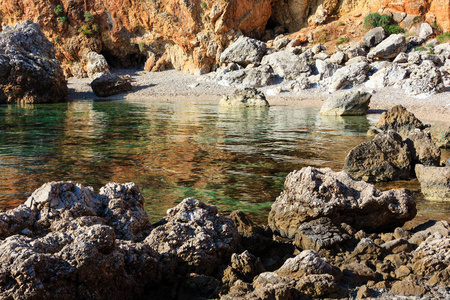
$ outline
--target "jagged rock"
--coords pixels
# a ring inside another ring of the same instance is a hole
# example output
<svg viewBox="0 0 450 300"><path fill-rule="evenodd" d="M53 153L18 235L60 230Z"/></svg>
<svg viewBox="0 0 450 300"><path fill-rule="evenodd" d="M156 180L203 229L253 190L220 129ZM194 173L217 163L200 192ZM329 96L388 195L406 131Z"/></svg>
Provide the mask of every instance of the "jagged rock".
<svg viewBox="0 0 450 300"><path fill-rule="evenodd" d="M266 100L265 95L261 92L253 88L246 88L242 89L237 89L230 95L223 97L220 101L220 106L229 107L268 107L269 105L268 101Z"/></svg>
<svg viewBox="0 0 450 300"><path fill-rule="evenodd" d="M272 70L270 66L260 66L255 68L248 68L237 70L231 72L227 72L223 75L219 75L217 79L219 84L227 86L232 86L238 88L252 88L265 86L269 84L273 78L273 74Z"/></svg>
<svg viewBox="0 0 450 300"><path fill-rule="evenodd" d="M408 242L412 244L419 245L424 241L430 236L437 233L443 236L447 236L450 235L450 224L446 221L435 221L431 220L427 222L416 227L412 229L414 233L408 241Z"/></svg>
<svg viewBox="0 0 450 300"><path fill-rule="evenodd" d="M308 18L308 24L311 26L316 26L322 24L327 20L328 16L328 10L324 8L322 4L320 4L317 8L314 14Z"/></svg>
<svg viewBox="0 0 450 300"><path fill-rule="evenodd" d="M270 66L273 70L273 72L283 78L288 79L294 79L303 73L310 74L311 70L310 66L304 56L300 56L286 50L283 50L269 55L264 56L261 63L263 65Z"/></svg>
<svg viewBox="0 0 450 300"><path fill-rule="evenodd" d="M422 130L424 127L423 123L418 119L404 107L400 105L396 105L387 111L382 113L379 120L375 125L378 128L384 131L390 130L394 130L402 136L405 137L412 131L413 131L417 128Z"/></svg>
<svg viewBox="0 0 450 300"><path fill-rule="evenodd" d="M339 67L338 65L332 63L327 59L328 60L317 59L316 62L316 66L317 70L322 77L323 78L327 78L332 76Z"/></svg>
<svg viewBox="0 0 450 300"><path fill-rule="evenodd" d="M430 95L444 91L445 87L442 81L442 76L438 68L434 64L434 63L428 60L423 60L421 65L417 66L411 70L410 78L405 81L404 87L406 95L420 96L424 97Z"/></svg>
<svg viewBox="0 0 450 300"><path fill-rule="evenodd" d="M408 74L408 70L396 64L395 64L387 68L382 69L378 71L373 75L370 78L364 85L368 88L382 88L388 86L401 85L402 81L406 78Z"/></svg>
<svg viewBox="0 0 450 300"><path fill-rule="evenodd" d="M351 87L364 82L365 81L370 70L370 64L363 62L361 63L357 63L348 65L337 70L332 76L328 78L326 82L328 86L328 90L331 92L334 92L339 89Z"/></svg>
<svg viewBox="0 0 450 300"><path fill-rule="evenodd" d="M341 47L346 54L349 59L361 56L366 56L367 53L365 49L365 44L362 42L356 42L352 41L345 47Z"/></svg>
<svg viewBox="0 0 450 300"><path fill-rule="evenodd" d="M426 40L432 35L433 35L433 29L430 24L426 23L421 23L419 26L418 31L418 35L421 39Z"/></svg>
<svg viewBox="0 0 450 300"><path fill-rule="evenodd" d="M112 74L106 74L100 73L90 84L92 89L96 96L101 97L106 97L118 94L125 93L132 90L131 78L124 76L119 76Z"/></svg>
<svg viewBox="0 0 450 300"><path fill-rule="evenodd" d="M362 181L356 181L347 172L333 172L330 168L320 169L308 167L292 172L287 176L284 185L285 189L273 204L269 216L269 226L276 233L284 237L293 238L297 232L300 224L324 217L329 218L334 225L345 223L358 230L362 229L370 232L386 230L400 226L414 217L416 213L415 202L404 190L393 190L382 192L375 189L372 185Z"/></svg>
<svg viewBox="0 0 450 300"><path fill-rule="evenodd" d="M320 53L314 55L313 58L315 60L328 60L326 59L330 58L330 54L329 56L328 54L324 52L320 52Z"/></svg>
<svg viewBox="0 0 450 300"><path fill-rule="evenodd" d="M86 54L86 56L88 61L87 66L87 73L89 77L89 78L93 79L100 73L109 74L109 67L107 62L103 55L97 53L93 51L92 51Z"/></svg>
<svg viewBox="0 0 450 300"><path fill-rule="evenodd" d="M434 47L434 52L439 55L441 55L447 59L449 59L450 57L450 43L445 43L438 45Z"/></svg>
<svg viewBox="0 0 450 300"><path fill-rule="evenodd" d="M380 246L390 253L407 253L411 252L414 248L412 244L411 244L405 239L399 238L401 239L396 239L385 243Z"/></svg>
<svg viewBox="0 0 450 300"><path fill-rule="evenodd" d="M60 62L55 57L55 51L51 43L42 32L39 24L27 20L22 23L18 23L14 26L4 26L0 35L0 103L48 103L66 101L68 92L67 85Z"/></svg>
<svg viewBox="0 0 450 300"><path fill-rule="evenodd" d="M420 183L422 192L428 200L437 200L446 201L450 200L450 167L448 166L443 167L427 166L416 164L415 169L416 175Z"/></svg>
<svg viewBox="0 0 450 300"><path fill-rule="evenodd" d="M262 42L248 37L240 36L237 40L228 47L220 56L220 63L236 63L243 66L246 66L250 64L256 64L260 63L266 49L266 45Z"/></svg>
<svg viewBox="0 0 450 300"><path fill-rule="evenodd" d="M370 48L375 46L382 42L386 37L386 33L384 29L381 27L377 27L370 30L364 35L363 40L365 45Z"/></svg>
<svg viewBox="0 0 450 300"><path fill-rule="evenodd" d="M333 64L341 65L345 62L346 58L346 54L345 53L341 51L338 51L336 52L330 56L330 62L335 63Z"/></svg>
<svg viewBox="0 0 450 300"><path fill-rule="evenodd" d="M421 62L422 61L421 54L420 52L410 52L408 56L408 64L413 65L419 65Z"/></svg>
<svg viewBox="0 0 450 300"><path fill-rule="evenodd" d="M438 122L434 124L428 129L431 135L432 140L436 145L437 146L441 148L450 148L450 126L446 124Z"/></svg>
<svg viewBox="0 0 450 300"><path fill-rule="evenodd" d="M393 63L407 63L408 61L408 54L407 54L403 52L402 52L398 54L394 60Z"/></svg>
<svg viewBox="0 0 450 300"><path fill-rule="evenodd" d="M429 276L436 272L441 271L447 268L450 264L450 236L443 236L439 233L435 233L427 238L424 242L422 242L419 246L414 252L413 261L414 263L413 268L413 272L418 275L423 276Z"/></svg>
<svg viewBox="0 0 450 300"><path fill-rule="evenodd" d="M343 265L341 268L344 276L344 281L350 283L355 283L364 284L371 280L375 281L377 277L376 272L361 263L354 262L352 263Z"/></svg>
<svg viewBox="0 0 450 300"><path fill-rule="evenodd" d="M273 42L273 46L276 50L280 50L287 46L290 41L287 37L283 36L277 36Z"/></svg>
<svg viewBox="0 0 450 300"><path fill-rule="evenodd" d="M402 141L402 137L393 130L390 130L385 133L377 134L372 141L362 143L351 150L346 157L343 169L349 173L355 178L361 180L374 182L407 179L411 178L412 164L412 155L411 150L406 143Z"/></svg>
<svg viewBox="0 0 450 300"><path fill-rule="evenodd" d="M283 83L283 89L291 90L295 92L299 92L305 90L312 87L312 83L308 77L303 76L299 76L294 80L287 81Z"/></svg>
<svg viewBox="0 0 450 300"><path fill-rule="evenodd" d="M361 63L367 63L369 62L366 57L362 56L357 56L352 58L351 58L346 61L345 64L347 66L354 64Z"/></svg>
<svg viewBox="0 0 450 300"><path fill-rule="evenodd" d="M372 96L370 93L361 91L355 91L346 93L339 97L329 97L325 102L321 108L320 114L325 115L335 115L339 116L354 115L365 115L369 107L370 100Z"/></svg>
<svg viewBox="0 0 450 300"><path fill-rule="evenodd" d="M391 288L390 293L395 294L393 295L410 296L414 296L419 297L424 295L427 290L424 286L421 285L417 282L410 280L401 280L403 281L398 281L394 282Z"/></svg>
<svg viewBox="0 0 450 300"><path fill-rule="evenodd" d="M362 260L379 260L381 256L385 253L384 249L379 246L373 242L373 240L369 238L362 238L354 249L349 258L350 261L350 259L354 259L357 257Z"/></svg>
<svg viewBox="0 0 450 300"><path fill-rule="evenodd" d="M145 240L144 243L148 244L161 254L166 253L172 254L180 259L185 264L178 269L209 275L217 268L220 263L228 261L232 253L236 252L240 237L238 232L234 225L233 221L217 214L217 208L214 206L209 206L193 198L186 198L177 206L167 211L166 223L155 228Z"/></svg>
<svg viewBox="0 0 450 300"><path fill-rule="evenodd" d="M241 278L245 281L252 281L255 276L265 271L263 266L259 258L257 258L246 250L243 253L239 254L234 253L231 257L231 266L230 266L233 271L238 273Z"/></svg>
<svg viewBox="0 0 450 300"><path fill-rule="evenodd" d="M406 139L405 142L409 145L412 152L412 159L413 164L421 164L429 166L439 166L440 162L441 153L439 148L433 142L429 133L420 130L416 130L409 134Z"/></svg>
<svg viewBox="0 0 450 300"><path fill-rule="evenodd" d="M404 52L407 50L405 36L402 34L392 34L387 38L370 51L367 55L368 59L388 59L395 58L400 52Z"/></svg>

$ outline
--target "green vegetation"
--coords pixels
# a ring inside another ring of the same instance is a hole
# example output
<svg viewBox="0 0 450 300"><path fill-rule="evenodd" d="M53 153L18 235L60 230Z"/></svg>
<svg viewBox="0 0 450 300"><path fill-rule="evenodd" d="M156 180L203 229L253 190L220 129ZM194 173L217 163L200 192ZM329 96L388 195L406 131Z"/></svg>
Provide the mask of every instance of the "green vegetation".
<svg viewBox="0 0 450 300"><path fill-rule="evenodd" d="M61 16L59 17L58 18L59 22L64 23L68 22L68 20L67 16Z"/></svg>
<svg viewBox="0 0 450 300"><path fill-rule="evenodd" d="M53 39L55 44L58 44L59 42L59 41L58 37L54 37Z"/></svg>
<svg viewBox="0 0 450 300"><path fill-rule="evenodd" d="M427 49L426 48L421 46L418 46L414 48L414 51L426 51Z"/></svg>
<svg viewBox="0 0 450 300"><path fill-rule="evenodd" d="M345 36L344 37L340 37L336 42L335 44L338 46L339 45L344 44L342 43L347 43L349 42L349 38Z"/></svg>
<svg viewBox="0 0 450 300"><path fill-rule="evenodd" d="M405 30L394 22L390 16L386 15L381 15L378 13L372 13L368 15L367 15L364 20L364 27L366 28L370 28L381 27L389 34L396 34L405 32Z"/></svg>
<svg viewBox="0 0 450 300"><path fill-rule="evenodd" d="M67 62L71 67L73 65L73 61L69 61Z"/></svg>
<svg viewBox="0 0 450 300"><path fill-rule="evenodd" d="M201 6L202 8L206 8L207 5L206 2L201 2Z"/></svg>
<svg viewBox="0 0 450 300"><path fill-rule="evenodd" d="M85 36L89 36L96 32L98 30L98 26L97 24L93 24L92 26L89 24L84 24L77 30L80 32Z"/></svg>
<svg viewBox="0 0 450 300"><path fill-rule="evenodd" d="M345 26L345 23L341 22L339 22L337 26Z"/></svg>
<svg viewBox="0 0 450 300"><path fill-rule="evenodd" d="M92 23L94 20L94 15L88 12L87 11L84 15L84 21L87 23Z"/></svg>
<svg viewBox="0 0 450 300"><path fill-rule="evenodd" d="M23 13L24 12L20 9L15 12L19 15L22 15Z"/></svg>
<svg viewBox="0 0 450 300"><path fill-rule="evenodd" d="M54 10L54 13L59 16L60 15L62 15L64 13L63 6L60 4L58 4Z"/></svg>
<svg viewBox="0 0 450 300"><path fill-rule="evenodd" d="M323 44L327 42L327 33L324 31L322 31L320 37L320 42Z"/></svg>
<svg viewBox="0 0 450 300"><path fill-rule="evenodd" d="M446 32L439 34L437 37L437 39L439 43L443 43L450 42L450 32Z"/></svg>
<svg viewBox="0 0 450 300"><path fill-rule="evenodd" d="M413 19L413 24L420 22L424 21L422 20L424 19L420 16L415 16Z"/></svg>
<svg viewBox="0 0 450 300"><path fill-rule="evenodd" d="M141 41L138 45L140 52L144 52L145 48L145 44L142 42Z"/></svg>
<svg viewBox="0 0 450 300"><path fill-rule="evenodd" d="M390 34L395 34L404 33L405 31L401 26L397 25L389 25L386 30L386 27L385 30Z"/></svg>

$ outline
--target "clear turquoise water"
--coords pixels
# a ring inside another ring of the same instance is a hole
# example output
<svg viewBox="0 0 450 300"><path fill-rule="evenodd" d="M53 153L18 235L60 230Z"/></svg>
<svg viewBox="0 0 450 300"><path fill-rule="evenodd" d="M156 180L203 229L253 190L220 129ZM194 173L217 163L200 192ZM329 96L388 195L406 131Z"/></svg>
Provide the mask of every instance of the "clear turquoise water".
<svg viewBox="0 0 450 300"><path fill-rule="evenodd" d="M282 190L285 176L290 172L305 166L330 167L335 170L341 170L347 152L356 145L367 140L366 132L373 122L365 117L323 117L318 114L318 109L287 106L276 106L261 110L223 110L215 103L208 104L132 101L78 101L61 104L21 106L8 105L0 106L0 209L9 209L23 203L30 194L42 184L49 181L70 180L94 187L95 191L108 182L137 182L146 201L145 209L153 222L165 215L166 210L186 197L192 197L217 206L223 214L239 208L249 214L260 223L265 222L272 203ZM417 188L417 183L403 183ZM424 210L430 207L427 203Z"/></svg>

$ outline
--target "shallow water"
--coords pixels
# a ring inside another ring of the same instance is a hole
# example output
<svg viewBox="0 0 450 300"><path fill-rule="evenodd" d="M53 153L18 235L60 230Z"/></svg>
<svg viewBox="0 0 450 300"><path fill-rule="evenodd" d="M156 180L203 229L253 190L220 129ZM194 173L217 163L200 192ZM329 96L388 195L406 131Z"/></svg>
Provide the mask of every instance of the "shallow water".
<svg viewBox="0 0 450 300"><path fill-rule="evenodd" d="M158 221L172 207L186 197L192 197L217 206L223 214L239 208L249 214L259 223L266 222L270 206L282 189L285 176L291 171L307 166L328 167L338 171L342 168L346 154L351 148L368 139L365 133L379 116L359 117L325 117L318 115L318 108L304 108L288 106L274 106L269 109L229 110L220 109L216 103L211 104L132 101L77 101L63 104L19 106L11 105L0 106L0 209L9 209L23 203L30 194L42 184L49 181L70 180L94 187L96 191L109 181L124 182L134 181L138 184L146 201L145 208L152 221ZM449 219L450 204L428 202L422 199L420 193L416 193L420 219ZM407 187L414 190L419 188L417 181L395 182L394 187ZM384 184L380 188L387 188L393 186Z"/></svg>

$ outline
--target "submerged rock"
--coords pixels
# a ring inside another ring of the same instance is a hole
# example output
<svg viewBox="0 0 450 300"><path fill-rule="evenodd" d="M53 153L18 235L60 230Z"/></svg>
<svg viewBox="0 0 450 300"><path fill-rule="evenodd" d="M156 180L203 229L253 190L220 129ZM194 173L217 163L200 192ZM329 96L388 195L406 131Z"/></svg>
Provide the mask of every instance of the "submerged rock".
<svg viewBox="0 0 450 300"><path fill-rule="evenodd" d="M41 30L40 25L27 20L22 23L18 23L14 26L4 26L0 35L0 103L49 103L66 101L68 92L67 85L60 62L55 57L55 51L52 44L47 38Z"/></svg>
<svg viewBox="0 0 450 300"><path fill-rule="evenodd" d="M339 116L358 115L362 115L366 114L369 107L370 99L372 95L370 93L358 91L346 93L339 97L329 97L325 102L321 108L320 114L325 115L335 115Z"/></svg>
<svg viewBox="0 0 450 300"><path fill-rule="evenodd" d="M118 94L125 93L132 90L131 78L124 76L119 76L112 74L108 74L100 73L91 83L91 87L97 97L106 97Z"/></svg>
<svg viewBox="0 0 450 300"><path fill-rule="evenodd" d="M243 89L237 89L230 95L226 96L220 100L220 106L229 107L267 107L270 105L266 99L265 95L261 92L254 88L245 88Z"/></svg>
<svg viewBox="0 0 450 300"><path fill-rule="evenodd" d="M338 225L345 223L353 227L357 230L362 229L370 232L386 230L401 226L407 221L413 218L416 214L415 201L403 190L391 190L384 192L380 192L372 185L362 181L356 181L346 172L335 172L328 168L318 169L308 167L290 173L286 178L284 190L273 204L269 216L269 225L272 230L283 237L294 238L300 226L304 223L324 217L329 218L333 224Z"/></svg>

